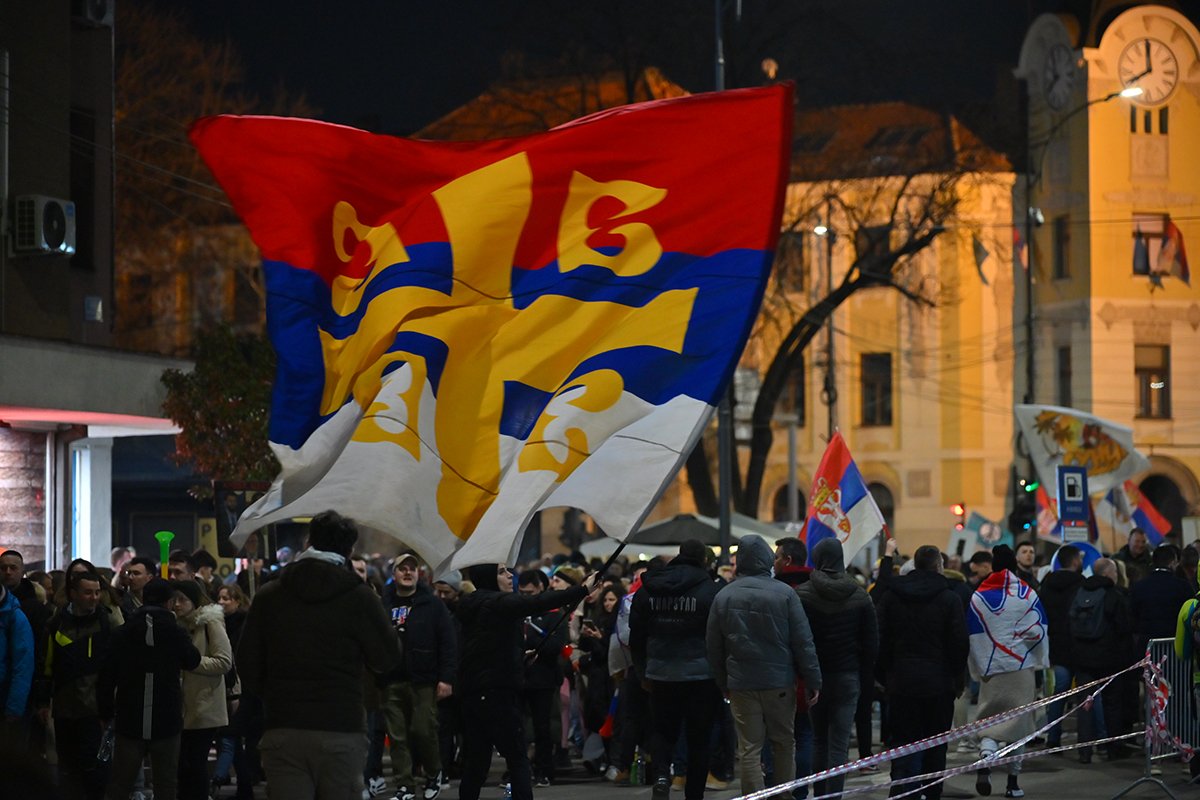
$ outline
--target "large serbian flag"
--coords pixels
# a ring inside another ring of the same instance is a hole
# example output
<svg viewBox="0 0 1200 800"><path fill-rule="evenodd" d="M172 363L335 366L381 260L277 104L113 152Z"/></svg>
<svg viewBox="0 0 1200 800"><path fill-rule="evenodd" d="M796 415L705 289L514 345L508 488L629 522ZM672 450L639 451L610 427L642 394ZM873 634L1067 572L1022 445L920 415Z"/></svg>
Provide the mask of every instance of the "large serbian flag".
<svg viewBox="0 0 1200 800"><path fill-rule="evenodd" d="M836 537L841 541L847 566L859 551L884 529L885 521L862 477L840 432L835 432L828 445L815 474L804 529L801 536L807 543L810 559L815 544L823 539Z"/></svg>
<svg viewBox="0 0 1200 800"><path fill-rule="evenodd" d="M482 142L436 143L395 138L308 120L223 116L198 120L190 136L247 226L264 259L269 333L278 356L269 438L283 469L270 491L244 513L232 539L237 543L264 524L334 508L413 547L432 565L513 561L530 518L542 507L568 506L586 510L609 535L622 540L638 526L700 436L734 367L758 310L777 240L790 148L791 88L779 86L651 102L601 112L533 137Z"/></svg>

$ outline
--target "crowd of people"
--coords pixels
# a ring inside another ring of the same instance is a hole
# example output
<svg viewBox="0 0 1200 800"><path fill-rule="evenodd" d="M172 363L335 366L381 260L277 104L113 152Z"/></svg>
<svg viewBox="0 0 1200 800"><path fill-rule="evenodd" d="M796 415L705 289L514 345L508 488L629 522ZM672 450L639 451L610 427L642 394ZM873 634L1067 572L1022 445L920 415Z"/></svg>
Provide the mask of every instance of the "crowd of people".
<svg viewBox="0 0 1200 800"><path fill-rule="evenodd" d="M515 800L528 800L576 760L597 777L619 786L650 784L655 800L678 790L689 800L738 780L742 794L849 763L852 736L861 759L872 754L872 711L879 702L882 746L903 745L1121 671L1139 659L1151 638L1175 637L1179 655L1191 659L1200 636L1196 572L1200 545L1151 547L1137 528L1118 553L1091 563L1087 578L1080 548L1061 546L1050 565L1037 565L1033 542L974 553L965 564L927 544L905 559L890 539L873 576L847 570L841 542L826 538L809 550L799 538L741 538L731 570L719 570L712 549L692 539L671 559L584 563L583 557L547 556L514 572L501 563L435 574L410 551L386 560L359 554L354 521L330 511L313 518L304 551L280 553L283 568L254 564L222 581L208 552L175 552L165 566L118 547L110 570L77 558L61 574L27 573L20 552L0 552L0 694L5 752L28 754L20 779L36 782L38 763L53 764L42 796L126 800L152 789L156 800L247 799L262 780L273 798L434 800L456 780L461 800L478 800L496 752L505 762L504 782ZM1078 760L1089 764L1096 739L1109 760L1127 755L1120 737L1138 725L1138 676L1128 671L1078 716ZM1034 734L1034 717L1026 713L963 742L983 760ZM945 769L946 744L891 761L893 782ZM1005 797L1022 797L1019 761L1006 767ZM811 785L815 797L842 792L842 774ZM990 795L992 775L985 763L975 776L978 794ZM916 796L937 800L942 784L932 780ZM1063 726L1052 727L1044 744L1060 746ZM1048 719L1063 715L1062 699L1049 703Z"/></svg>

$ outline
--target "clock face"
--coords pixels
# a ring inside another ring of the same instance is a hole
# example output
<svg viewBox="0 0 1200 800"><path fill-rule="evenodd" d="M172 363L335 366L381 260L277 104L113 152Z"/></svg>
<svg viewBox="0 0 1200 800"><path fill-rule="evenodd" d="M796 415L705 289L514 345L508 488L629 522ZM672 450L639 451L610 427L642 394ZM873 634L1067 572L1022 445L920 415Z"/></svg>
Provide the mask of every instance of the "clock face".
<svg viewBox="0 0 1200 800"><path fill-rule="evenodd" d="M1140 38L1134 40L1123 49L1118 62L1118 75L1124 87L1135 85L1143 89L1143 93L1132 100L1143 105L1157 105L1163 103L1173 91L1179 80L1179 69L1176 57L1169 47L1157 39Z"/></svg>
<svg viewBox="0 0 1200 800"><path fill-rule="evenodd" d="M1063 108L1069 100L1073 90L1077 72L1075 61L1069 48L1061 44L1057 44L1048 52L1043 69L1042 83L1048 104L1055 110Z"/></svg>

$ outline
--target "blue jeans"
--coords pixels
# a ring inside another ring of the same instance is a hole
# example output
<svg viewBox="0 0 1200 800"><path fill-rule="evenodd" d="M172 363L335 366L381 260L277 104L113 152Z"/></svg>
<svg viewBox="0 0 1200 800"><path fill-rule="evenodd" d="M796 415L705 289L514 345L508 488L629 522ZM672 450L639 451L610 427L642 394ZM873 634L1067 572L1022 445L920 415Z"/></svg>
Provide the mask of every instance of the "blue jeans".
<svg viewBox="0 0 1200 800"><path fill-rule="evenodd" d="M798 779L812 774L814 741L813 726L808 712L798 712L795 717L794 725L795 743L795 774ZM793 800L803 800L808 797L809 788L806 784L793 790Z"/></svg>
<svg viewBox="0 0 1200 800"><path fill-rule="evenodd" d="M847 763L849 741L860 693L860 677L858 671L828 673L824 675L818 701L810 710L813 728L814 744L812 771L818 772ZM815 796L830 794L839 796L844 786L845 776L841 775L812 785Z"/></svg>
<svg viewBox="0 0 1200 800"><path fill-rule="evenodd" d="M1075 676L1075 671L1068 667L1061 665L1051 665L1054 677L1054 694L1055 698L1070 689L1072 681ZM1091 710L1096 738L1105 738L1107 734L1101 702L1096 702ZM1050 719L1056 719L1063 714L1066 702L1065 698L1059 698L1048 704L1047 713ZM1061 723L1053 726L1047 733L1047 747L1057 747L1061 745ZM1077 703L1087 696L1082 693L1077 693L1074 698Z"/></svg>

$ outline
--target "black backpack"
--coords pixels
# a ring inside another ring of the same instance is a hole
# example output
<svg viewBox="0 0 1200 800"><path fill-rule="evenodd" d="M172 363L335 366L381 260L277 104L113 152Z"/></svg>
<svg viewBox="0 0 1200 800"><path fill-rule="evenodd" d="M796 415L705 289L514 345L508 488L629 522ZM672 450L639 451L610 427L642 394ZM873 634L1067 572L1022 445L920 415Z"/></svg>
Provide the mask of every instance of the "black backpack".
<svg viewBox="0 0 1200 800"><path fill-rule="evenodd" d="M1095 640L1102 637L1106 629L1106 622L1104 612L1105 591L1104 587L1087 589L1081 587L1076 593L1071 603L1068 614L1072 638L1087 640Z"/></svg>

